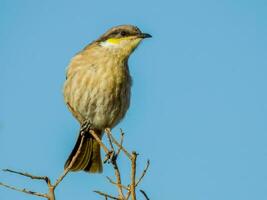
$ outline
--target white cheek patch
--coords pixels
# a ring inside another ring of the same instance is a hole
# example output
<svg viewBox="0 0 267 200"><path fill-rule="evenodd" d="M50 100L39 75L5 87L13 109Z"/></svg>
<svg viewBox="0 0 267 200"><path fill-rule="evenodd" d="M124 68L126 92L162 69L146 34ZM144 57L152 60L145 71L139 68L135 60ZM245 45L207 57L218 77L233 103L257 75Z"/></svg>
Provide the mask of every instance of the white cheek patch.
<svg viewBox="0 0 267 200"><path fill-rule="evenodd" d="M99 44L104 47L116 47L120 45L112 42L106 41L102 42Z"/></svg>

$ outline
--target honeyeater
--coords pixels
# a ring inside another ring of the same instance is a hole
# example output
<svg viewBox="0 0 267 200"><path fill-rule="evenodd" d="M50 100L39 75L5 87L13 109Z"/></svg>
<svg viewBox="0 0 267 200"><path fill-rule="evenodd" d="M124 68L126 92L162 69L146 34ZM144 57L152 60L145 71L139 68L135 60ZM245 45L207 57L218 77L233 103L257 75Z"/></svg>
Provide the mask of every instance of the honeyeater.
<svg viewBox="0 0 267 200"><path fill-rule="evenodd" d="M129 72L128 63L129 57L143 39L151 37L151 35L140 31L138 27L131 25L120 25L110 29L96 40L89 44L72 58L66 72L66 78L64 86L64 99L67 106L73 115L81 125L86 121L90 121L90 127L101 139L104 128L112 128L122 120L128 110L130 102L131 86L131 77ZM99 144L90 134L82 141L80 133L74 147L65 164L65 168L68 167L73 158L76 154L79 147L81 144L80 152L70 168L71 171L77 171L82 170L93 173L102 173L102 164Z"/></svg>

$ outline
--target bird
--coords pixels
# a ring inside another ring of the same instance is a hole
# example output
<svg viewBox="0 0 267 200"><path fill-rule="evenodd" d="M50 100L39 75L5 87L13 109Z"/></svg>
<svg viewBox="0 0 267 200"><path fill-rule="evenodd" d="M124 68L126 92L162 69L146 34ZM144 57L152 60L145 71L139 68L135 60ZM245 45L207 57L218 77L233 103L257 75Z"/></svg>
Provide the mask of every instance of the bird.
<svg viewBox="0 0 267 200"><path fill-rule="evenodd" d="M112 128L118 124L124 117L129 107L130 102L132 79L129 72L128 61L129 57L134 51L143 39L152 37L150 34L142 32L137 26L131 25L120 25L111 28L102 35L79 52L71 59L66 71L66 78L63 89L64 96L64 100L69 110L78 121L81 127L85 121L89 121L90 125L90 130L94 131L101 140L103 133L106 128ZM63 168L73 171L83 171L91 173L101 173L103 169L100 149L100 145L93 136L89 134L82 141L82 135L79 133L76 143ZM76 153L80 147L79 155ZM75 155L75 159L72 163L72 161Z"/></svg>

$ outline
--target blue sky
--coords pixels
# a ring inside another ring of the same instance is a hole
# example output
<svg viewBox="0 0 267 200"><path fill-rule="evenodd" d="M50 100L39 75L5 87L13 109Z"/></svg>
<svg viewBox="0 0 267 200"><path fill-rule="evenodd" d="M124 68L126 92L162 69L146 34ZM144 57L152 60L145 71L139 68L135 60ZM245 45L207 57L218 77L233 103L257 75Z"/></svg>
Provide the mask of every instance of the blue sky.
<svg viewBox="0 0 267 200"><path fill-rule="evenodd" d="M127 148L134 149L140 153L138 167L141 172L147 158L151 159L151 167L141 186L148 194L152 200L168 199L199 200L236 200L267 199L267 124L267 96L266 92L267 78L267 2L258 0L254 1L229 0L221 1L201 0L177 1L98 1L72 1L0 0L0 7L0 130L0 168L9 168L26 171L40 175L47 175L54 179L61 173L64 163L74 144L79 126L68 111L63 101L62 88L65 77L65 68L73 55L112 26L122 24L135 24L142 30L153 35L152 39L144 41L129 61L133 82L131 107L123 121L113 131L115 135L121 127L126 133L125 144ZM103 175L91 175L84 173L71 173L56 190L58 199L100 199L92 190L99 189L112 192L117 192L106 180L105 176L113 173L109 166L105 166ZM45 192L45 185L12 175L0 173L0 181L23 187ZM0 188L0 200L38 198ZM122 158L119 162L125 180L128 172L128 166Z"/></svg>

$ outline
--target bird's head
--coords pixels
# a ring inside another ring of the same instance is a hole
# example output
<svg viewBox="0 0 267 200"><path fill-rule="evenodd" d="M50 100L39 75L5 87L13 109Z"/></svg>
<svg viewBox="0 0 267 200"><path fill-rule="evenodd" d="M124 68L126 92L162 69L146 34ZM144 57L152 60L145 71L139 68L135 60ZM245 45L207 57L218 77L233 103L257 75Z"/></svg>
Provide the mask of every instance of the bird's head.
<svg viewBox="0 0 267 200"><path fill-rule="evenodd" d="M129 25L119 25L121 26L117 26L110 29L97 40L97 41L102 48L105 48L123 56L124 56L128 57L135 49L143 39L152 37L150 34L141 32L139 28L135 26Z"/></svg>

